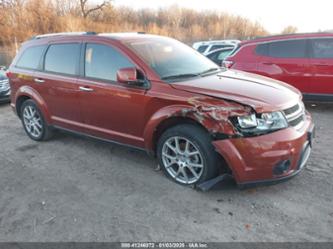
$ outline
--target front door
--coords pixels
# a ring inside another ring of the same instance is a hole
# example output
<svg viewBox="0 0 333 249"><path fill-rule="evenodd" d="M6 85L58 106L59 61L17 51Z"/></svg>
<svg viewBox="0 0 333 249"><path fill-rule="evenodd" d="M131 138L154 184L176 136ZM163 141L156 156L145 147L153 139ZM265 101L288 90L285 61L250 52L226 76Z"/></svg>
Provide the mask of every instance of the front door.
<svg viewBox="0 0 333 249"><path fill-rule="evenodd" d="M84 68L83 77L78 80L80 87L80 98L82 113L88 134L139 147L143 147L143 132L145 120L145 110L150 98L146 94L146 89L143 87L137 87L119 83L117 82L116 71L121 68L135 67L134 63L129 60L126 55L122 54L118 49L107 44L89 43L85 44L84 59Z"/></svg>
<svg viewBox="0 0 333 249"><path fill-rule="evenodd" d="M308 52L308 44L307 40L302 39L298 40L292 40L272 42L268 43L266 48L265 55L261 56L258 62L258 72L265 72L264 75L287 83L297 88L303 93L307 93L310 87L311 75L312 77L311 70L309 65Z"/></svg>

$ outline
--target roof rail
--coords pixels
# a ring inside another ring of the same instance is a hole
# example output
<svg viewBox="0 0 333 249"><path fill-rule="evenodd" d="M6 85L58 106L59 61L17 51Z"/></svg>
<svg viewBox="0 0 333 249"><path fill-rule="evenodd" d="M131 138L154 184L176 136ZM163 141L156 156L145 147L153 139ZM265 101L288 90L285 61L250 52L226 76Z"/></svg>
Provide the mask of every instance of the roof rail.
<svg viewBox="0 0 333 249"><path fill-rule="evenodd" d="M94 32L63 32L59 33L51 33L47 34L37 35L31 38L32 39L38 39L50 37L57 36L64 36L68 35L66 36L77 35L95 35L98 33Z"/></svg>
<svg viewBox="0 0 333 249"><path fill-rule="evenodd" d="M250 39L248 40L263 39L270 38L291 36L304 35L308 35L325 34L332 34L333 32L333 31L325 31L321 32L311 32L295 33L279 34L274 35L262 36L257 36Z"/></svg>

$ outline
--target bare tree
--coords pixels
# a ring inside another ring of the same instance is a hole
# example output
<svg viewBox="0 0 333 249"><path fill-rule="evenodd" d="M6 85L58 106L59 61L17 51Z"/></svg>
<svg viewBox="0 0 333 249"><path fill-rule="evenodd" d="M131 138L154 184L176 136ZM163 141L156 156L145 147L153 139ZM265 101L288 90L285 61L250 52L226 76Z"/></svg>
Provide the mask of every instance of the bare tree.
<svg viewBox="0 0 333 249"><path fill-rule="evenodd" d="M296 28L298 27L292 26L291 25L286 27L282 30L281 34L289 34L296 33L298 29Z"/></svg>
<svg viewBox="0 0 333 249"><path fill-rule="evenodd" d="M83 18L86 19L90 13L91 14L93 12L100 10L101 10L106 6L110 4L110 2L109 0L105 1L103 1L103 3L96 5L90 8L88 8L88 0L79 0L80 4L80 7Z"/></svg>

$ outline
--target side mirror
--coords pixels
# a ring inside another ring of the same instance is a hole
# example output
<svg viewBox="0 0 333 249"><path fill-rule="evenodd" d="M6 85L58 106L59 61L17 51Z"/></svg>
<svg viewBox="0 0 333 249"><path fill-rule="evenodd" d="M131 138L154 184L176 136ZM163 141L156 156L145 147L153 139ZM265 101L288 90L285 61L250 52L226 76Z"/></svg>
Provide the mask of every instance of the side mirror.
<svg viewBox="0 0 333 249"><path fill-rule="evenodd" d="M137 85L141 85L145 82L141 79L138 79L138 71L137 69L133 67L134 68L122 68L117 71L117 82L125 84Z"/></svg>

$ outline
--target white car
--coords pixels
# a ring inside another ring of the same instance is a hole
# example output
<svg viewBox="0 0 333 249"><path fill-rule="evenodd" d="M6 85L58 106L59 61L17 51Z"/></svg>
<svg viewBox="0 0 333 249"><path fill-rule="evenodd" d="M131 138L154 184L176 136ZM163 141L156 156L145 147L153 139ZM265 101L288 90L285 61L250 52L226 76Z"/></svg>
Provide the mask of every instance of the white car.
<svg viewBox="0 0 333 249"><path fill-rule="evenodd" d="M7 77L5 72L6 68L1 66L0 67L0 103L9 102L10 98L10 88L9 81Z"/></svg>
<svg viewBox="0 0 333 249"><path fill-rule="evenodd" d="M241 42L238 40L213 40L209 41L204 41L196 42L191 46L199 52L205 55L212 51L223 48L234 48Z"/></svg>

